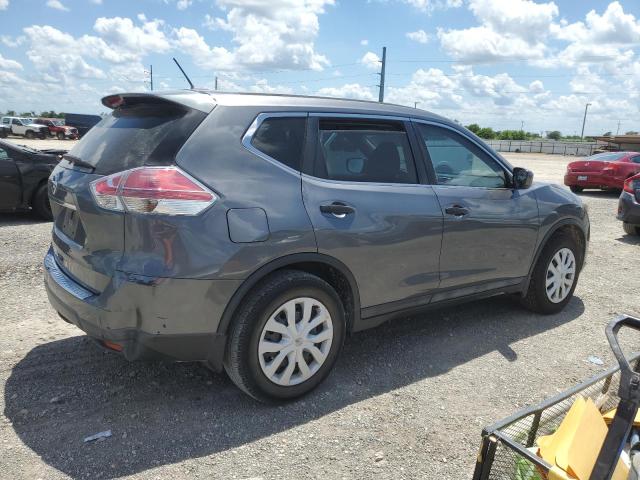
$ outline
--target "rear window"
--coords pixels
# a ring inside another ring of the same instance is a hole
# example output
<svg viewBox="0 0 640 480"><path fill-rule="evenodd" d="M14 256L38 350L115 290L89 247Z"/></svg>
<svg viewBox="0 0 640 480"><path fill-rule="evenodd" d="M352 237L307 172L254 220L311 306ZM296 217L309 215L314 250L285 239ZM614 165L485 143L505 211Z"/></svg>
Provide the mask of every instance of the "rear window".
<svg viewBox="0 0 640 480"><path fill-rule="evenodd" d="M93 166L97 174L107 174L147 165L169 165L173 163L176 154L202 120L206 117L206 113L163 102L150 104L138 104L120 107L96 124L69 153L70 157L75 157Z"/></svg>
<svg viewBox="0 0 640 480"><path fill-rule="evenodd" d="M264 120L260 125L254 134L251 141L252 146L272 158L285 165L298 171L301 169L301 162L305 137L306 122L306 118L302 117L272 117Z"/></svg>
<svg viewBox="0 0 640 480"><path fill-rule="evenodd" d="M590 160L607 161L616 161L621 159L625 157L626 153L613 152L611 153L602 153L594 155L593 155L587 158Z"/></svg>

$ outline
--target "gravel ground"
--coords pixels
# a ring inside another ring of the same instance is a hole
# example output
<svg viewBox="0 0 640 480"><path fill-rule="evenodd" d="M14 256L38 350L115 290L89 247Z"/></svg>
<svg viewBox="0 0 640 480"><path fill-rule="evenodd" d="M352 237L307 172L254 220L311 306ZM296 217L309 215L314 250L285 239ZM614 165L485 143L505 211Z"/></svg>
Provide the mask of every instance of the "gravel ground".
<svg viewBox="0 0 640 480"><path fill-rule="evenodd" d="M617 195L591 191L581 196L590 206L592 237L587 264L571 304L561 314L543 317L524 312L512 299L500 297L396 321L349 338L335 371L319 389L302 400L280 407L261 406L239 392L224 375L213 374L197 364L131 363L95 347L79 330L61 321L49 306L42 283L41 261L49 243L51 225L24 215L0 215L0 478L137 478L398 478L463 479L471 475L483 426L567 388L612 364L603 326L617 313L640 314L638 296L639 239L624 236L615 216ZM537 179L560 182L568 157L512 153L511 162L534 170ZM84 443L82 438L109 429L113 435L103 441ZM586 360L591 355L602 357L606 366L596 366ZM631 348L638 343L634 337L627 342Z"/></svg>

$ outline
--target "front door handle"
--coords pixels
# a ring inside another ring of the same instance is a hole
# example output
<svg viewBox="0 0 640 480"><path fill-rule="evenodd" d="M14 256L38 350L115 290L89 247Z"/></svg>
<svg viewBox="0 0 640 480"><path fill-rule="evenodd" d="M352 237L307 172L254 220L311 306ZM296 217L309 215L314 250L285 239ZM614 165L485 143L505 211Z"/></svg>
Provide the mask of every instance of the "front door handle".
<svg viewBox="0 0 640 480"><path fill-rule="evenodd" d="M448 215L451 215L459 217L464 216L469 214L469 210L466 208L459 205L453 205L446 208L445 211Z"/></svg>
<svg viewBox="0 0 640 480"><path fill-rule="evenodd" d="M334 202L334 203L320 206L320 211L325 214L331 214L339 218L344 218L346 215L355 213L355 208L351 206L338 202Z"/></svg>

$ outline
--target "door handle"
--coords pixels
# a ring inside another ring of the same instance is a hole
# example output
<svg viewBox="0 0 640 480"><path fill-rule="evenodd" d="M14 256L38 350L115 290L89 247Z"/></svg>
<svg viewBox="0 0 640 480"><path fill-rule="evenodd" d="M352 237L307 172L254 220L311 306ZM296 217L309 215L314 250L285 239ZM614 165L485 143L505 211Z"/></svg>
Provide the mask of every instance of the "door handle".
<svg viewBox="0 0 640 480"><path fill-rule="evenodd" d="M445 211L448 215L452 215L454 216L461 217L469 214L469 210L466 208L459 205L453 205L446 208Z"/></svg>
<svg viewBox="0 0 640 480"><path fill-rule="evenodd" d="M334 203L320 206L320 211L325 214L331 214L339 218L344 218L347 214L351 214L355 213L355 208L351 206L343 204L344 203L334 202Z"/></svg>

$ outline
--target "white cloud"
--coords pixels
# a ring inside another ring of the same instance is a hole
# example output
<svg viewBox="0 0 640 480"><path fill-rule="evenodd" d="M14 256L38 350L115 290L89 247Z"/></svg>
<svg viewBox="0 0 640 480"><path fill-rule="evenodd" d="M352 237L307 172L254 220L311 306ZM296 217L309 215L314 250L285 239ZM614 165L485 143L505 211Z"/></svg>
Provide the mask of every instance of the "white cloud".
<svg viewBox="0 0 640 480"><path fill-rule="evenodd" d="M128 52L141 56L153 52L162 53L168 51L171 47L169 41L161 29L165 23L161 20L144 21L141 26L134 26L132 19L119 17L107 18L102 17L95 20L94 29L101 37L112 45L123 49Z"/></svg>
<svg viewBox="0 0 640 480"><path fill-rule="evenodd" d="M469 0L469 8L482 25L465 29L439 30L438 34L443 50L456 59L467 64L522 59L538 59L543 57L547 49L544 42L550 31L553 20L558 14L558 8L554 2L536 3L530 0Z"/></svg>
<svg viewBox="0 0 640 480"><path fill-rule="evenodd" d="M255 84L249 87L249 91L256 93L272 93L289 94L294 92L290 87L286 86L280 85L271 86L266 79L260 79L255 82Z"/></svg>
<svg viewBox="0 0 640 480"><path fill-rule="evenodd" d="M539 80L533 80L529 85L529 91L535 94L543 93L545 90L543 82Z"/></svg>
<svg viewBox="0 0 640 480"><path fill-rule="evenodd" d="M0 53L0 69L9 69L22 70L23 66L18 62L17 61L5 58Z"/></svg>
<svg viewBox="0 0 640 480"><path fill-rule="evenodd" d="M363 57L358 61L368 69L377 70L380 68L380 64L381 60L379 56L373 52L369 51L363 55Z"/></svg>
<svg viewBox="0 0 640 480"><path fill-rule="evenodd" d="M422 29L412 32L408 32L405 34L407 38L418 43L424 44L428 43L429 39L429 35L423 30Z"/></svg>
<svg viewBox="0 0 640 480"><path fill-rule="evenodd" d="M373 100L375 99L374 95L369 87L363 86L357 83L348 84L338 87L327 87L321 88L317 91L317 95L340 98L347 98L365 100Z"/></svg>
<svg viewBox="0 0 640 480"><path fill-rule="evenodd" d="M91 3L98 5L102 5L103 1L104 0L91 0Z"/></svg>
<svg viewBox="0 0 640 480"><path fill-rule="evenodd" d="M267 3L253 0L248 2L243 0L217 0L216 4L226 12L225 17L205 17L205 27L212 29L217 29L229 32L233 35L232 40L235 45L233 49L208 46L202 37L195 30L183 27L174 30L178 47L182 48L186 43L197 44L199 54L205 54L207 58L199 58L195 52L191 52L194 61L200 65L217 68L256 69L272 68L298 70L303 69L320 70L329 65L328 59L323 55L316 52L314 43L319 31L319 23L318 16L324 13L326 6L334 5L336 0L274 0ZM219 65L220 56L224 57L224 61Z"/></svg>
<svg viewBox="0 0 640 480"><path fill-rule="evenodd" d="M60 0L47 0L46 5L48 7L59 10L64 11L69 11L69 10L65 5L64 6Z"/></svg>
<svg viewBox="0 0 640 480"><path fill-rule="evenodd" d="M368 39L364 39L360 41L360 45L363 46L368 46L369 42L369 40Z"/></svg>
<svg viewBox="0 0 640 480"><path fill-rule="evenodd" d="M8 8L9 4L9 0L0 0L0 10L5 10Z"/></svg>
<svg viewBox="0 0 640 480"><path fill-rule="evenodd" d="M184 10L188 8L192 4L192 0L178 0L176 6L178 10Z"/></svg>
<svg viewBox="0 0 640 480"><path fill-rule="evenodd" d="M22 36L13 37L6 35L1 35L0 37L0 41L5 45L9 47L14 48L21 46L26 41L26 37Z"/></svg>

